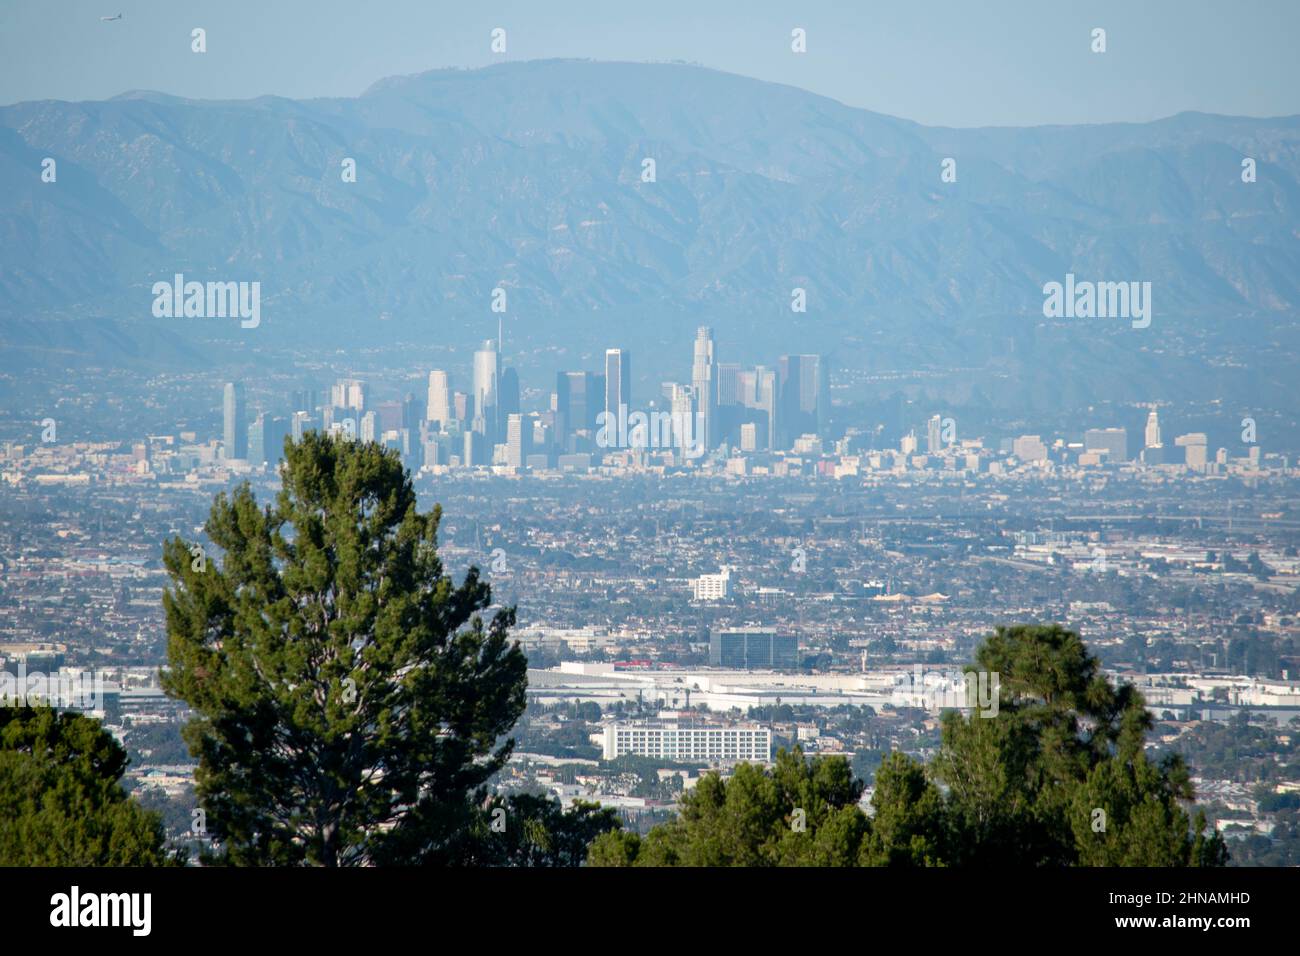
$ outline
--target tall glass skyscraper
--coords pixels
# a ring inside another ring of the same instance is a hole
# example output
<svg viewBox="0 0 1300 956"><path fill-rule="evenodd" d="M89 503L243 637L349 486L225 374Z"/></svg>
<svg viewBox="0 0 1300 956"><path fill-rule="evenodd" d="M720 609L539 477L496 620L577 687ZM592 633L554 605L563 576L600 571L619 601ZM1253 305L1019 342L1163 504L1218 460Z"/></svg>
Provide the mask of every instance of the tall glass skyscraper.
<svg viewBox="0 0 1300 956"><path fill-rule="evenodd" d="M499 377L499 355L497 343L488 338L474 355L473 380L472 384L474 405L473 416L473 430L484 436L489 447L497 441L497 425Z"/></svg>
<svg viewBox="0 0 1300 956"><path fill-rule="evenodd" d="M712 449L717 442L716 428L717 416L717 373L712 328L707 326L700 326L694 344L692 380L697 402L696 413L699 433L696 437L701 441L706 450Z"/></svg>
<svg viewBox="0 0 1300 956"><path fill-rule="evenodd" d="M825 424L828 400L828 383L820 356L809 354L781 356L778 363L778 438L783 447L789 447L797 437L804 433L820 434Z"/></svg>
<svg viewBox="0 0 1300 956"><path fill-rule="evenodd" d="M223 441L224 457L233 460L246 460L248 456L245 396L242 383L228 382L224 387L223 410Z"/></svg>
<svg viewBox="0 0 1300 956"><path fill-rule="evenodd" d="M604 409L610 417L610 421L618 421L620 404L631 408L630 377L630 354L626 349L610 348L605 352L605 396Z"/></svg>

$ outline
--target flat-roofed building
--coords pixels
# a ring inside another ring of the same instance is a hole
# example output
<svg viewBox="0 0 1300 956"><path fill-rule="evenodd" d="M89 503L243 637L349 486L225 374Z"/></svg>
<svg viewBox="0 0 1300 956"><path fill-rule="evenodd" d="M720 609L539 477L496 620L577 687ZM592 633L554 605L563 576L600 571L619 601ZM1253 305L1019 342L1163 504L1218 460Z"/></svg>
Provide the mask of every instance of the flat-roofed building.
<svg viewBox="0 0 1300 956"><path fill-rule="evenodd" d="M609 761L628 754L668 760L716 764L746 761L767 763L771 758L771 732L769 728L753 725L724 726L667 720L615 722L604 729L603 758Z"/></svg>
<svg viewBox="0 0 1300 956"><path fill-rule="evenodd" d="M798 644L796 635L782 635L771 629L758 627L719 629L710 634L710 665L741 669L795 669L798 665Z"/></svg>

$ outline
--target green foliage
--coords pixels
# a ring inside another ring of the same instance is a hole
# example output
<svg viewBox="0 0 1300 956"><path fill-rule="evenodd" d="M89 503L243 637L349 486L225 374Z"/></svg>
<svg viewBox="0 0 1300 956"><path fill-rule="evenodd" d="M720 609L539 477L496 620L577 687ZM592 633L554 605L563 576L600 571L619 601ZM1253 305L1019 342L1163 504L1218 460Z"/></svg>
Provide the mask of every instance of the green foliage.
<svg viewBox="0 0 1300 956"><path fill-rule="evenodd" d="M893 753L882 764L877 772L872 802L874 812L868 837L864 842L858 863L865 866L922 866L941 865L945 858L945 810L939 790L926 779L924 766L903 754Z"/></svg>
<svg viewBox="0 0 1300 956"><path fill-rule="evenodd" d="M40 707L0 707L0 866L154 866L180 862L180 858L167 853L161 820L157 814L145 810L127 795L120 783L128 762L126 752L98 722L82 715Z"/></svg>
<svg viewBox="0 0 1300 956"><path fill-rule="evenodd" d="M1222 866L1228 861L1224 842L1200 814L1192 821L1184 807L1194 796L1185 764L1176 754L1148 760L1144 741L1153 724L1140 694L1130 686L1113 687L1077 635L1055 625L999 628L978 647L973 670L998 675L998 709L993 717L949 711L943 718L940 751L928 767L895 752L876 771L870 819L856 806L862 789L844 758L804 758L800 751L779 753L773 771L741 763L728 781L709 773L683 801L680 817L639 839L627 834L605 834L593 843L589 863L614 866L732 865L997 866ZM806 828L792 826L797 807L806 814Z"/></svg>
<svg viewBox="0 0 1300 956"><path fill-rule="evenodd" d="M1130 686L1112 687L1077 635L1056 625L1022 625L998 629L977 649L974 671L999 674L999 709L996 718L946 713L940 751L931 768L935 780L946 786L952 864L1058 866L1185 866L1217 861L1225 852L1218 834L1203 838L1181 805L1195 796L1183 760L1173 754L1153 764L1145 754L1144 740L1153 723L1140 693Z"/></svg>
<svg viewBox="0 0 1300 956"><path fill-rule="evenodd" d="M183 733L199 763L195 789L225 863L352 865L448 860L477 814L474 796L507 759L514 742L502 739L525 707L526 659L508 637L515 610L498 610L486 628L479 613L491 605L490 590L473 567L458 588L444 572L435 547L441 509L419 514L412 485L396 454L372 444L336 440L309 431L299 443L287 442L282 489L274 505L259 507L247 485L215 499L205 532L221 552L196 568L186 541L168 541L163 556L173 587L164 595L170 667L161 676L167 693L186 702L196 714Z"/></svg>
<svg viewBox="0 0 1300 956"><path fill-rule="evenodd" d="M855 808L863 786L852 777L847 761L839 757L817 757L808 762L797 748L793 753L781 750L771 771L753 764L739 764L728 781L715 772L704 775L693 789L683 796L680 818L657 828L639 840L628 834L604 834L594 842L588 859L592 865L683 866L776 866L851 865L856 861L866 829L866 818Z"/></svg>
<svg viewBox="0 0 1300 956"><path fill-rule="evenodd" d="M494 797L485 806L475 823L474 838L479 843L472 861L479 865L518 867L575 867L585 862L590 844L601 834L618 832L622 824L615 809L602 807L597 803L579 801L566 811L554 797L527 794L517 794L507 797Z"/></svg>

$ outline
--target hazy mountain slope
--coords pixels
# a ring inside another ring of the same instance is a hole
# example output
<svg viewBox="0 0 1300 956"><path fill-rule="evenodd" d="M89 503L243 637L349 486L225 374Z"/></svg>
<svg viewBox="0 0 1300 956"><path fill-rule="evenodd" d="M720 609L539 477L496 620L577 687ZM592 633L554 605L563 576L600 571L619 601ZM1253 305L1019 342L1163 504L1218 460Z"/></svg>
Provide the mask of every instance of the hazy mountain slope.
<svg viewBox="0 0 1300 956"><path fill-rule="evenodd" d="M578 347L619 339L641 349L651 363L700 320L713 322L730 359L769 360L780 350L829 351L846 365L880 368L1003 361L1019 337L1012 364L1040 362L1039 347L1079 349L1072 375L1105 379L1061 392L1132 388L1143 350L1157 347L1183 358L1153 364L1175 370L1220 339L1291 334L1300 302L1300 122L1186 114L1149 124L967 130L933 129L851 108L802 91L688 66L546 61L387 79L355 99L195 102L149 93L93 103L33 102L0 109L0 174L10 186L0 197L0 335L9 365L24 366L40 341L21 327L54 319L113 320L139 356L152 354L151 338L259 335L275 343L382 341L429 335L466 344L490 329L489 291L507 286L514 339ZM1119 320L1065 323L1041 331L1042 284L1071 270L1081 278L1152 281L1156 320L1144 331ZM260 280L263 323L255 332L221 320L158 320L150 314L152 283L180 272L193 279ZM788 306L794 285L808 290L809 313L793 316ZM1258 183L1241 183L1241 157L1258 159ZM57 159L58 183L40 182L40 160ZM958 182L940 182L940 160L957 159ZM358 182L341 182L342 158L357 159ZM657 182L639 181L645 157L657 163ZM1098 342L1111 343L1089 369ZM682 363L664 355L664 373Z"/></svg>

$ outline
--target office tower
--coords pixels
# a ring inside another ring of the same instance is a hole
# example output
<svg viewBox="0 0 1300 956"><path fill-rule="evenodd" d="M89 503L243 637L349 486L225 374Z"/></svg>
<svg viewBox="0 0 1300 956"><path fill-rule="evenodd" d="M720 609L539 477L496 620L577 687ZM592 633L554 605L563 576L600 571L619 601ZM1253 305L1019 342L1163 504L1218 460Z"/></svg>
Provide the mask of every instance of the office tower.
<svg viewBox="0 0 1300 956"><path fill-rule="evenodd" d="M698 422L695 416L696 399L694 387L675 384L673 396L671 400L671 416L673 427L673 443L676 448L685 450L698 440Z"/></svg>
<svg viewBox="0 0 1300 956"><path fill-rule="evenodd" d="M291 425L291 433L294 441L301 441L304 432L314 429L316 424L315 420L311 414L307 411L296 411L293 415Z"/></svg>
<svg viewBox="0 0 1300 956"><path fill-rule="evenodd" d="M223 411L224 427L223 432L224 454L226 459L241 460L247 459L247 432L244 388L242 383L230 382L225 384L223 402Z"/></svg>
<svg viewBox="0 0 1300 956"><path fill-rule="evenodd" d="M485 438L482 433L472 430L467 430L463 436L463 451L462 464L466 467L475 467L487 464L487 450L488 446Z"/></svg>
<svg viewBox="0 0 1300 956"><path fill-rule="evenodd" d="M248 460L255 464L267 463L277 465L284 457L284 440L290 432L290 421L282 416L272 416L263 412L258 414L254 421L248 426Z"/></svg>
<svg viewBox="0 0 1300 956"><path fill-rule="evenodd" d="M273 466L278 465L284 458L285 439L289 437L291 430L291 421L283 416L271 416L264 422L264 452L266 462Z"/></svg>
<svg viewBox="0 0 1300 956"><path fill-rule="evenodd" d="M374 410L377 414L376 431L377 436L387 432L400 430L403 426L404 407L402 402L391 401L379 403Z"/></svg>
<svg viewBox="0 0 1300 956"><path fill-rule="evenodd" d="M1145 431L1145 441L1144 443L1146 447L1157 447L1162 445L1160 429L1157 410L1152 408L1148 416Z"/></svg>
<svg viewBox="0 0 1300 956"><path fill-rule="evenodd" d="M381 433L379 429L378 416L375 411L370 411L365 413L361 416L359 428L359 436L361 441L366 442L376 442L379 438Z"/></svg>
<svg viewBox="0 0 1300 956"><path fill-rule="evenodd" d="M573 423L572 414L574 398L570 375L580 375L581 373L558 372L556 376L556 384L552 399L552 405L555 415L555 441L562 452L566 449L570 432L576 429ZM584 383L579 383L581 389Z"/></svg>
<svg viewBox="0 0 1300 956"><path fill-rule="evenodd" d="M334 407L344 409L351 409L359 413L365 410L369 395L367 382L357 379L339 379L333 386L331 390L331 403Z"/></svg>
<svg viewBox="0 0 1300 956"><path fill-rule="evenodd" d="M918 441L914 432L910 432L906 435L902 436L900 443L900 453L905 457L915 454L918 446Z"/></svg>
<svg viewBox="0 0 1300 956"><path fill-rule="evenodd" d="M471 400L468 393L459 391L453 393L452 405L453 417L455 421L464 422L468 420L470 413L469 409Z"/></svg>
<svg viewBox="0 0 1300 956"><path fill-rule="evenodd" d="M741 397L741 381L742 371L739 363L715 363L716 379L715 389L717 424L715 430L715 442L719 444L726 443L733 443L738 440L738 430L744 419Z"/></svg>
<svg viewBox="0 0 1300 956"><path fill-rule="evenodd" d="M520 413L520 387L517 372L513 367L508 367L501 373L499 385L498 421L502 430L510 415Z"/></svg>
<svg viewBox="0 0 1300 956"><path fill-rule="evenodd" d="M565 451L570 431L574 428L571 417L573 400L572 389L569 377L570 373L558 372L556 376L556 384L551 403L555 413L555 436L557 445L561 451Z"/></svg>
<svg viewBox="0 0 1300 956"><path fill-rule="evenodd" d="M407 391L402 403L402 422L401 427L409 431L413 434L417 434L421 425L426 419L426 406L424 397L416 392Z"/></svg>
<svg viewBox="0 0 1300 956"><path fill-rule="evenodd" d="M539 450L549 455L553 447L555 439L554 426L548 423L541 418L533 419L532 430L532 447L536 454Z"/></svg>
<svg viewBox="0 0 1300 956"><path fill-rule="evenodd" d="M741 425L740 432L740 446L742 451L747 452L753 452L757 450L757 427L755 423L748 422Z"/></svg>
<svg viewBox="0 0 1300 956"><path fill-rule="evenodd" d="M427 393L427 419L438 424L444 432L450 420L453 416L447 372L443 370L434 370L429 373Z"/></svg>
<svg viewBox="0 0 1300 956"><path fill-rule="evenodd" d="M320 402L320 397L314 388L306 387L290 392L290 412L299 411L313 412Z"/></svg>
<svg viewBox="0 0 1300 956"><path fill-rule="evenodd" d="M579 433L590 434L596 430L596 417L604 408L605 376L587 372L559 372L556 378L556 418L555 423L556 443L561 449L576 450L575 438Z"/></svg>
<svg viewBox="0 0 1300 956"><path fill-rule="evenodd" d="M927 454L936 454L940 452L942 447L941 440L942 423L941 418L938 414L934 414L927 422Z"/></svg>
<svg viewBox="0 0 1300 956"><path fill-rule="evenodd" d="M266 459L265 448L265 413L259 413L247 428L247 444L248 452L247 457L250 463L255 464L264 463Z"/></svg>
<svg viewBox="0 0 1300 956"><path fill-rule="evenodd" d="M1085 451L1090 452L1105 452L1107 461L1112 462L1128 461L1127 448L1127 434L1124 428L1107 428L1105 429L1090 429L1085 432Z"/></svg>
<svg viewBox="0 0 1300 956"><path fill-rule="evenodd" d="M717 402L716 383L717 379L716 360L712 328L702 325L697 331L694 347L692 374L692 385L695 390L698 439L702 441L704 450L711 450L717 442L716 429L716 412Z"/></svg>
<svg viewBox="0 0 1300 956"><path fill-rule="evenodd" d="M716 363L717 377L717 405L722 406L740 405L740 384L741 368L738 363Z"/></svg>
<svg viewBox="0 0 1300 956"><path fill-rule="evenodd" d="M778 441L782 447L789 447L794 439L804 433L820 433L826 411L826 397L828 385L819 355L800 354L781 356L778 363Z"/></svg>
<svg viewBox="0 0 1300 956"><path fill-rule="evenodd" d="M474 353L472 390L473 406L473 428L484 436L488 447L495 443L497 436L495 425L497 413L499 381L499 355L496 341L489 339L484 341L482 348Z"/></svg>
<svg viewBox="0 0 1300 956"><path fill-rule="evenodd" d="M532 441L532 425L522 414L514 413L507 418L506 433L507 463L510 467L519 468L523 466L526 458L531 453Z"/></svg>
<svg viewBox="0 0 1300 956"><path fill-rule="evenodd" d="M1207 436L1203 433L1189 433L1175 438L1175 445L1185 449L1185 464L1190 470L1204 471L1207 460Z"/></svg>
<svg viewBox="0 0 1300 956"><path fill-rule="evenodd" d="M767 628L743 627L712 631L710 635L710 665L741 669L795 669L798 665L798 644L796 635L783 635Z"/></svg>
<svg viewBox="0 0 1300 956"><path fill-rule="evenodd" d="M779 417L777 407L778 387L776 370L761 366L757 366L754 371L754 408L764 413L766 417L765 448L772 451L776 446Z"/></svg>
<svg viewBox="0 0 1300 956"><path fill-rule="evenodd" d="M618 421L620 406L626 406L630 412L631 408L630 373L630 354L626 349L610 348L605 352L605 391L604 410L609 416L608 421Z"/></svg>

